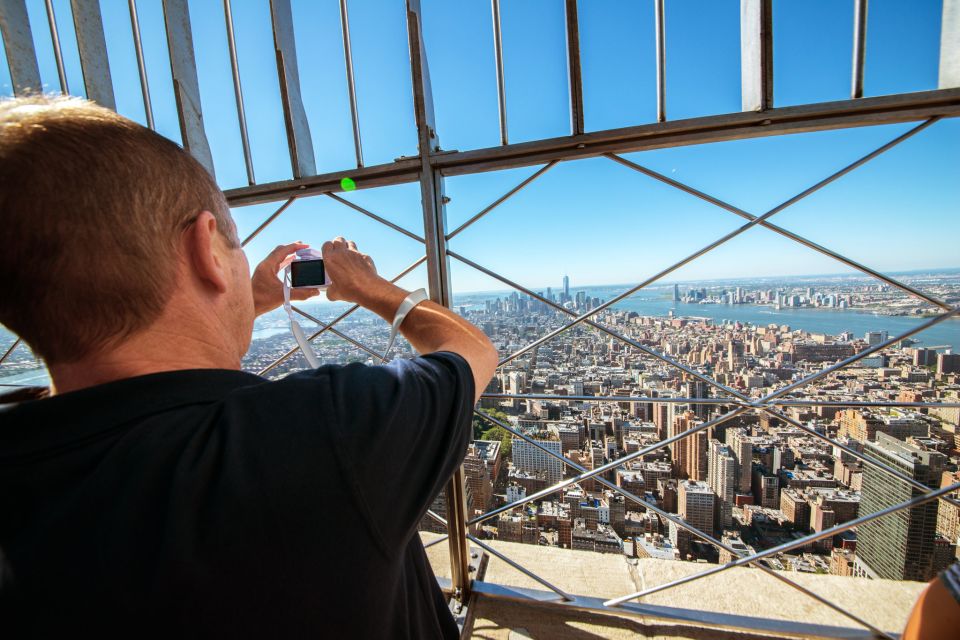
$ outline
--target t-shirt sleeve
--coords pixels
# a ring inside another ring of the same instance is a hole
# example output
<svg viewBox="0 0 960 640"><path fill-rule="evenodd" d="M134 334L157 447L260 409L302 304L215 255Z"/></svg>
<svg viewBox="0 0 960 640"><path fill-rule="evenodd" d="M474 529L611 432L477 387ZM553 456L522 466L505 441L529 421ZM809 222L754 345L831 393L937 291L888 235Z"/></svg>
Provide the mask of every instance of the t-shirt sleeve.
<svg viewBox="0 0 960 640"><path fill-rule="evenodd" d="M463 460L471 434L475 383L469 364L459 355L449 352L438 352L407 360L399 360L383 366L348 365L331 371L329 377L334 413L334 441L343 464L347 466L360 506L388 550L408 541L433 500Z"/></svg>

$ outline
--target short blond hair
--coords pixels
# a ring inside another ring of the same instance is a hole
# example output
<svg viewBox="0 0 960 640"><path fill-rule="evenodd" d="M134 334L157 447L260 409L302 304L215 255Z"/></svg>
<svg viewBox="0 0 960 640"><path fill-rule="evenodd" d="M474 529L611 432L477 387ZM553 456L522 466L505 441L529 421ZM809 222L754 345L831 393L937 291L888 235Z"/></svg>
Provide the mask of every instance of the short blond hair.
<svg viewBox="0 0 960 640"><path fill-rule="evenodd" d="M183 230L204 210L212 212L224 237L237 247L236 234L226 201L212 177L194 158L173 142L112 111L80 98L38 95L0 101L0 217L4 240L0 253L0 322L18 334L47 363L73 362L148 327L159 316L173 292L178 241Z"/></svg>

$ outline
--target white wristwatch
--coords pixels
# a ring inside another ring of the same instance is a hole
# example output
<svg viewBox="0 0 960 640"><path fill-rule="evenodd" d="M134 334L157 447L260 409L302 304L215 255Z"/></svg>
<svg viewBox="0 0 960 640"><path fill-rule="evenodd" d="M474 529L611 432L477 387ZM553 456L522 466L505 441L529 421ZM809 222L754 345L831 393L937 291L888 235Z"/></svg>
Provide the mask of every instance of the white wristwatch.
<svg viewBox="0 0 960 640"><path fill-rule="evenodd" d="M404 298L397 310L391 325L391 331L389 341L383 356L383 362L387 362L390 351L391 351L400 327L403 321L410 311L414 309L419 304L429 298L425 289L421 288L412 292Z"/></svg>

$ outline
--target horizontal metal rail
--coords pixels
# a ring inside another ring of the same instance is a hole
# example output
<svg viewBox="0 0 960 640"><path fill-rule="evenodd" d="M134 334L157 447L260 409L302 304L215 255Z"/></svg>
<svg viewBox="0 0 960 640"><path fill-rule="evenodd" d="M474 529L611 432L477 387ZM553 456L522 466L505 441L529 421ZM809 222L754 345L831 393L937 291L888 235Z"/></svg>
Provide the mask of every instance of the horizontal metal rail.
<svg viewBox="0 0 960 640"><path fill-rule="evenodd" d="M449 176L543 164L556 160L566 160L603 155L741 139L924 120L935 116L952 117L960 116L960 89L950 88L931 91L776 108L761 112L741 112L664 122L466 151L453 151L429 155L428 162ZM232 207L284 199L296 194L303 195L343 191L339 181L346 176L355 180L358 189L419 181L420 157L405 157L391 163L355 169L346 169L321 175L225 190L225 194Z"/></svg>
<svg viewBox="0 0 960 640"><path fill-rule="evenodd" d="M701 398L693 397L674 397L670 396L660 397L638 396L597 396L579 395L531 394L483 393L480 397L494 399L510 399L543 400L589 402L636 402L684 404L711 404L718 405L735 404L739 405L743 403L731 398L705 397Z"/></svg>
<svg viewBox="0 0 960 640"><path fill-rule="evenodd" d="M877 636L874 632L855 628L718 612L699 609L674 607L642 603L626 602L612 610L604 604L603 598L588 595L572 594L572 601L558 600L553 592L476 580L472 583L474 593L485 600L504 601L535 607L538 613L568 617L568 611L607 614L630 615L644 622L654 620L669 622L681 633L684 626L695 627L700 635L704 636L704 629L723 630L761 634L765 638L793 637L805 640L817 639L828 640L872 640ZM448 588L449 580L442 578L437 578L442 588Z"/></svg>
<svg viewBox="0 0 960 640"><path fill-rule="evenodd" d="M600 396L578 395L531 394L482 393L481 398L512 400L537 400L587 402L632 402L686 404L710 404L721 405L742 403L733 399L710 397L661 397L639 396ZM850 408L866 407L943 408L960 408L960 402L939 402L935 403L888 401L783 400L777 399L765 404L771 406L798 407L827 407ZM748 406L757 406L753 402Z"/></svg>
<svg viewBox="0 0 960 640"><path fill-rule="evenodd" d="M583 134L439 155L431 160L447 176L541 164L554 160L567 160L616 153L622 153L768 136L916 121L938 116L949 117L960 115L960 89L940 89L932 91L776 108L760 112L744 112L670 121Z"/></svg>

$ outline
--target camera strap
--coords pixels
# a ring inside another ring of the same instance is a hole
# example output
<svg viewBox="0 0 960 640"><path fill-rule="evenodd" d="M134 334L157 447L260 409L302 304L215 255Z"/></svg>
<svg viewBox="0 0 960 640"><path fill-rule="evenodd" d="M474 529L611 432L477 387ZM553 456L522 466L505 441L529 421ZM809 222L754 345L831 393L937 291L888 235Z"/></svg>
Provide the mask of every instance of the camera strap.
<svg viewBox="0 0 960 640"><path fill-rule="evenodd" d="M288 316L294 337L309 366L314 368L320 367L320 363L307 338L301 326L295 317L291 302L291 285L290 265L284 269L283 284L283 292L284 298L283 307ZM425 289L420 288L407 295L401 303L396 312L392 322L389 340L381 360L382 364L387 362L401 325L408 314L419 304L429 299Z"/></svg>
<svg viewBox="0 0 960 640"><path fill-rule="evenodd" d="M320 366L319 360L309 343L301 326L294 316L291 304L290 291L290 273L291 269L289 265L284 269L283 286L283 290L284 300L283 307L289 318L292 332L299 347L310 368L316 368Z"/></svg>
<svg viewBox="0 0 960 640"><path fill-rule="evenodd" d="M407 295L401 303L396 312L391 327L390 337L382 361L387 362L389 354L393 346L401 325L407 314L415 308L419 304L429 299L425 289L420 288Z"/></svg>

